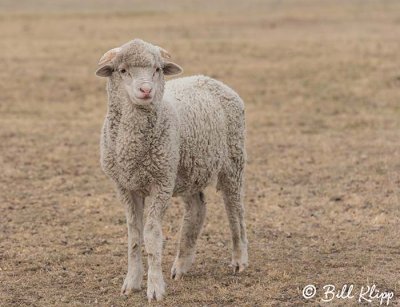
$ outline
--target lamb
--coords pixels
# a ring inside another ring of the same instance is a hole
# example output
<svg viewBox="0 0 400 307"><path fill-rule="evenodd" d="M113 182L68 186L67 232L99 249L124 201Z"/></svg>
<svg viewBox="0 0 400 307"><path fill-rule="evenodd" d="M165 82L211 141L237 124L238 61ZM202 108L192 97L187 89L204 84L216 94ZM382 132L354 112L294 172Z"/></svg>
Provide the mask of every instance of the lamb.
<svg viewBox="0 0 400 307"><path fill-rule="evenodd" d="M243 101L234 91L221 82L201 75L175 79L165 82L164 76L180 74L183 70L180 66L170 61L171 56L166 50L136 38L126 44L106 52L100 60L96 76L107 77L108 107L101 134L101 165L104 172L115 184L121 202L125 205L128 231L128 271L120 293L126 295L135 290L140 290L144 272L141 251L143 241L148 257L147 294L148 300L161 300L166 293L161 264L163 240L161 222L172 196L181 196L186 204L177 254L171 270L171 279L178 280L187 273L194 260L195 248L206 214L206 206L203 190L215 181L223 196L232 236L232 263L235 273L243 271L248 264L246 229L244 219L243 192L244 171L246 155L245 148L245 126ZM149 205L144 206L146 196L150 198ZM143 224L143 216L147 217Z"/></svg>

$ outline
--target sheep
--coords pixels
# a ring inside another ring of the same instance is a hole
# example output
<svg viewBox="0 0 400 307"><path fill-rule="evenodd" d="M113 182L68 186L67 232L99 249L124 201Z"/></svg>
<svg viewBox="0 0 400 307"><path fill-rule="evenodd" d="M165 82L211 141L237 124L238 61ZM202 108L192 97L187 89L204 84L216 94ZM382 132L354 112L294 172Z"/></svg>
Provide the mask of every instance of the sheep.
<svg viewBox="0 0 400 307"><path fill-rule="evenodd" d="M172 196L180 196L184 200L185 208L177 254L171 270L171 279L178 280L187 273L194 260L196 243L205 219L206 205L203 190L217 181L216 189L222 192L232 236L232 265L235 273L243 271L248 265L247 242L243 200L244 167L246 158L244 104L238 94L221 82L202 75L174 79L166 82L164 76L176 75L182 72L182 67L170 61L171 56L166 50L139 39L135 39L109 51L101 57L96 76L107 77L108 107L101 134L101 166L106 175L114 182L121 202L125 205L128 233L128 270L120 293L126 295L135 290L140 290L144 271L142 262L141 247L143 241L148 255L147 300L161 300L165 294L165 286L161 265L163 239L161 222ZM144 206L146 196L150 198L149 205ZM147 220L143 224L144 214Z"/></svg>

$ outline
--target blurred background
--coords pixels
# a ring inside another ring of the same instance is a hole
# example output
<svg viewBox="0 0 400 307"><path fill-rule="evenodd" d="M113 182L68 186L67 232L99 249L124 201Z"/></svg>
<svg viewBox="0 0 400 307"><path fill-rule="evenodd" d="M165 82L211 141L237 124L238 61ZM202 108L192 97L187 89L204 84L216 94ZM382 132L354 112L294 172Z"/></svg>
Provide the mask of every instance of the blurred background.
<svg viewBox="0 0 400 307"><path fill-rule="evenodd" d="M211 189L207 192L208 216L198 246L197 259L190 274L178 283L167 279L177 246L178 232L183 209L179 199L175 199L164 220L165 245L163 265L168 294L162 306L288 306L305 304L301 289L312 282L320 288L329 283L340 287L344 284L369 285L376 283L379 289L399 292L400 244L399 186L400 182L400 69L400 1L361 0L321 1L314 0L150 1L0 0L0 305L9 306L89 305L142 306L146 301L145 291L126 297L119 296L127 264L126 247L127 238L124 209L116 198L113 186L99 168L99 136L106 109L105 79L95 78L98 59L108 50L135 38L141 38L165 48L185 71L184 75L205 74L221 80L236 90L246 102L248 164L246 174L246 218L249 235L250 268L241 276L233 275L230 267L230 234L221 198ZM308 303L317 304L321 297L317 296Z"/></svg>

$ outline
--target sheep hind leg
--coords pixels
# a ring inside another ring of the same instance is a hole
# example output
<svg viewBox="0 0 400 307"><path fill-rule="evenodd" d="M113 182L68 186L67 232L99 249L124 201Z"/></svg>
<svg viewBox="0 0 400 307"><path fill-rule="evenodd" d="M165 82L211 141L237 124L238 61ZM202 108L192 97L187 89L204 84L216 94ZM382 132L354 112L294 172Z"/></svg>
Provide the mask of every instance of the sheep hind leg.
<svg viewBox="0 0 400 307"><path fill-rule="evenodd" d="M248 244L246 232L246 227L244 219L244 211L242 181L242 176L240 176L238 181L235 176L221 176L218 189L222 190L222 192L226 211L229 222L232 238L232 265L234 273L241 273L248 265L248 257L247 246Z"/></svg>
<svg viewBox="0 0 400 307"><path fill-rule="evenodd" d="M205 219L206 209L203 192L200 192L184 199L185 203L185 211L181 228L180 241L176 258L171 270L171 278L178 281L182 276L188 272L194 260L196 242L198 238Z"/></svg>

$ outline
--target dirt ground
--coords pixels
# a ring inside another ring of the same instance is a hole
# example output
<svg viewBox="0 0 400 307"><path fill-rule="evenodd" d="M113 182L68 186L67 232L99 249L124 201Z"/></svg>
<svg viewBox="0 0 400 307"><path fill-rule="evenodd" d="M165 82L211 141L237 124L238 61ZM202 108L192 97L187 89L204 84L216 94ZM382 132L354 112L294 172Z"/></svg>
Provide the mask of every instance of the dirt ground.
<svg viewBox="0 0 400 307"><path fill-rule="evenodd" d="M127 234L123 207L117 200L113 186L101 171L99 164L99 135L106 108L105 80L93 76L98 60L104 52L133 38L139 37L164 47L185 70L184 75L205 74L220 79L235 89L246 102L248 164L246 174L246 219L248 228L250 268L241 275L233 275L230 267L230 235L221 198L211 189L207 191L208 215L198 246L197 259L189 275L177 283L168 278L177 245L178 232L183 208L179 199L175 199L164 220L165 244L163 266L168 294L160 306L246 306L357 305L357 299L335 299L330 304L321 302L323 285L353 284L355 288L376 284L378 290L395 292L390 305L400 305L400 138L400 1L278 1L184 1L131 3L127 0L109 1L21 1L2 0L0 7L0 306L142 306L147 304L145 290L127 298L119 295L127 265ZM302 288L309 284L316 285L317 295L308 301L302 297Z"/></svg>

